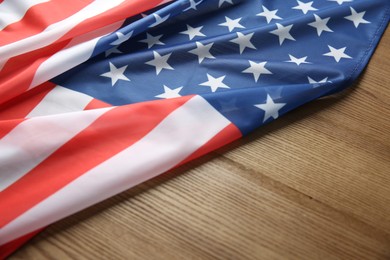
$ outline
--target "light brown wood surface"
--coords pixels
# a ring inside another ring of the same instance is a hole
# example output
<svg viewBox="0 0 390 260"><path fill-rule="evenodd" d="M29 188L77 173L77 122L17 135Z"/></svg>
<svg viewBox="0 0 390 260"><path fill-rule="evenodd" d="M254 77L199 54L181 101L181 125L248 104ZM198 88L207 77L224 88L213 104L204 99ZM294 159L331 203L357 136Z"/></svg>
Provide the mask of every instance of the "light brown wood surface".
<svg viewBox="0 0 390 260"><path fill-rule="evenodd" d="M296 110L225 148L150 181L55 224L48 228L13 255L10 259L390 259L390 62L390 31L387 30L370 64L355 86L339 95L310 103Z"/></svg>

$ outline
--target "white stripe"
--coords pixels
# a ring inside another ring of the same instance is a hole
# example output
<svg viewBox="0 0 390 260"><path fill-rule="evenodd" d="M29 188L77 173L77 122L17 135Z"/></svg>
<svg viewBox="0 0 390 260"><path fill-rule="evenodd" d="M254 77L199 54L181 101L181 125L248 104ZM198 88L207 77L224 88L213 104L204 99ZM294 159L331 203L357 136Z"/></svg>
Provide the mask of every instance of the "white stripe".
<svg viewBox="0 0 390 260"><path fill-rule="evenodd" d="M19 179L44 160L51 154L77 134L88 126L109 109L107 108L88 111L69 113L51 116L38 117L32 118L22 122L18 125L13 130L0 140L0 192Z"/></svg>
<svg viewBox="0 0 390 260"><path fill-rule="evenodd" d="M43 99L26 117L29 118L41 116L52 115L72 112L81 111L92 101L92 97L82 93L65 88L60 86L57 86L47 94Z"/></svg>
<svg viewBox="0 0 390 260"><path fill-rule="evenodd" d="M35 5L46 2L50 1L48 0L6 0L1 4L0 5L0 30L2 30L7 26L10 24L14 23L21 20L29 9Z"/></svg>
<svg viewBox="0 0 390 260"><path fill-rule="evenodd" d="M65 187L24 213L12 222L0 229L0 245L32 231L38 229L89 206L156 176L174 167L202 146L231 123L202 98L196 96L174 111L141 140L98 166L92 169Z"/></svg>
<svg viewBox="0 0 390 260"><path fill-rule="evenodd" d="M108 34L113 32L119 28L123 24L124 20L122 20L111 25L101 28L97 30L75 38L62 50L56 53L43 62L38 68L33 80L30 85L30 89L41 84L82 63L90 58L98 41L103 37Z"/></svg>
<svg viewBox="0 0 390 260"><path fill-rule="evenodd" d="M10 58L18 55L42 48L52 43L61 38L61 37L80 23L92 17L96 16L109 10L121 4L124 0L96 0L76 13L59 22L53 24L48 27L42 32L38 34L23 39L4 46L0 47L0 53L1 61L6 61Z"/></svg>

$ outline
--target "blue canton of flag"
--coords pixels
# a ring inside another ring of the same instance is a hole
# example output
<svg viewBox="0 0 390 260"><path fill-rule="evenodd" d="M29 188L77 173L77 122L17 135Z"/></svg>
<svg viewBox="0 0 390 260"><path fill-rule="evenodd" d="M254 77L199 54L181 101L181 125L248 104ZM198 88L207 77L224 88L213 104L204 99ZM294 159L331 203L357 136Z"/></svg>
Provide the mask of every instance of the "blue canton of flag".
<svg viewBox="0 0 390 260"><path fill-rule="evenodd" d="M121 30L101 40L95 49L101 51L103 46L112 45L109 49L83 64L58 77L54 81L62 86L85 93L114 105L120 105L157 99L172 98L195 94L201 95L239 127L244 134L294 108L313 99L338 91L350 85L362 70L372 51L369 47L379 39L378 31L387 25L389 17L389 3L383 0L367 1L360 0L272 1L244 0L191 0L177 2L150 14L143 14L144 18L134 23L130 20ZM387 4L387 8L377 8Z"/></svg>

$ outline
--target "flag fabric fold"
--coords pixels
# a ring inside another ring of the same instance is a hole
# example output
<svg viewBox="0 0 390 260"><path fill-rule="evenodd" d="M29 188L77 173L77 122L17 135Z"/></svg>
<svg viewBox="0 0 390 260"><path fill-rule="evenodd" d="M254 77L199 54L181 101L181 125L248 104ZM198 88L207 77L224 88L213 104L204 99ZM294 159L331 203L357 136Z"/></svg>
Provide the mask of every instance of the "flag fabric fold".
<svg viewBox="0 0 390 260"><path fill-rule="evenodd" d="M36 0L27 2L4 0L0 7L0 33L0 258L8 255L33 234L52 223L235 140L297 107L312 100L337 92L351 85L365 67L389 21L390 3L386 0L317 0L313 1L223 0L188 0L166 1L135 0L91 1Z"/></svg>

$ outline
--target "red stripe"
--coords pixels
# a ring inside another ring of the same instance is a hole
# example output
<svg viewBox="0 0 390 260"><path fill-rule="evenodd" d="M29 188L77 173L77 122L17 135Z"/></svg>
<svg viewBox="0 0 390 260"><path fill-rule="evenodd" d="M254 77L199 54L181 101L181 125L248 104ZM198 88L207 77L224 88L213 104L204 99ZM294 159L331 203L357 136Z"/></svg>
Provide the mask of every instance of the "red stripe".
<svg viewBox="0 0 390 260"><path fill-rule="evenodd" d="M0 106L0 120L17 119L25 118L42 100L56 85L50 82L45 82L47 83L42 84L36 88L29 91L11 100Z"/></svg>
<svg viewBox="0 0 390 260"><path fill-rule="evenodd" d="M11 120L6 120L0 121L0 139L4 137L7 134L14 128L23 121L26 119L13 119Z"/></svg>
<svg viewBox="0 0 390 260"><path fill-rule="evenodd" d="M9 100L20 94L24 93L29 87L36 71L42 62L58 51L64 48L70 41L70 40L62 42L50 46L49 47L40 49L21 55L12 58L8 61L0 72L0 104Z"/></svg>
<svg viewBox="0 0 390 260"><path fill-rule="evenodd" d="M184 161L179 165L181 165L197 158L205 154L215 150L241 137L242 135L239 129L235 125L231 124L224 129L213 138ZM4 258L10 254L33 236L39 232L39 230L28 235L13 241L3 246L0 246L0 252L4 252L2 256L0 253L0 259ZM106 103L95 100L99 106Z"/></svg>
<svg viewBox="0 0 390 260"><path fill-rule="evenodd" d="M55 152L43 162L15 183L4 190L0 195L0 228L10 222L24 212L68 184L92 168L100 164L114 155L130 146L142 138L162 121L166 116L189 100L193 96L187 96L177 99L161 100L125 106L115 108L109 111Z"/></svg>
<svg viewBox="0 0 390 260"><path fill-rule="evenodd" d="M7 118L20 118L24 117L43 99L45 95L55 87L55 83L47 82L40 86L25 93L25 95L20 96L11 102L0 107L0 120L3 120ZM0 246L0 259L4 259L10 255L29 240L44 229L41 229L36 231L19 238L4 245ZM93 99L87 106L84 110L88 110L100 108L109 107L110 105L97 99ZM0 139L17 125L20 121L15 120L13 124L9 124L8 129L0 129Z"/></svg>
<svg viewBox="0 0 390 260"><path fill-rule="evenodd" d="M92 0L79 1L57 0L51 0L51 1L35 5L28 10L23 18L19 21L11 24L4 28L0 33L0 46L6 45L11 43L36 34L41 32L50 25L66 18L77 12L92 2Z"/></svg>
<svg viewBox="0 0 390 260"><path fill-rule="evenodd" d="M242 133L241 132L234 124L231 124L228 126L220 132L213 138L203 146L186 159L182 162L179 164L182 165L188 162L206 154L230 143L242 137Z"/></svg>
<svg viewBox="0 0 390 260"><path fill-rule="evenodd" d="M23 95L19 96L0 106L0 139L4 137L7 134L20 123L25 120L24 119L44 97L49 91L53 89L55 85L52 83L47 82L47 83L41 85L35 89L31 91L27 92Z"/></svg>
<svg viewBox="0 0 390 260"><path fill-rule="evenodd" d="M28 89L39 66L41 64L51 56L65 47L70 41L70 39L113 23L135 15L152 8L162 1L160 0L134 0L132 1L127 1L112 9L106 12L84 21L79 24L54 43L43 48L9 59L0 72L0 79L2 79L0 85L0 104L22 93Z"/></svg>
<svg viewBox="0 0 390 260"><path fill-rule="evenodd" d="M0 259L4 259L9 256L21 246L33 237L43 230L44 229L40 229L36 231L35 231L23 236L8 243L1 246L0 247Z"/></svg>
<svg viewBox="0 0 390 260"><path fill-rule="evenodd" d="M50 82L45 82L47 83L42 84L36 88L32 89L17 97L7 102L0 106L0 119L1 123L0 134L0 139L10 132L16 126L23 121L23 120L44 98L56 85ZM94 99L86 106L84 110L88 110L107 107L110 107L111 105L101 101Z"/></svg>

